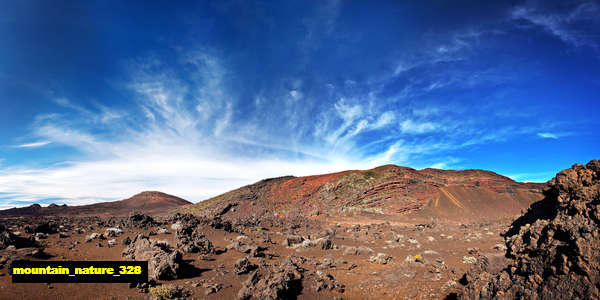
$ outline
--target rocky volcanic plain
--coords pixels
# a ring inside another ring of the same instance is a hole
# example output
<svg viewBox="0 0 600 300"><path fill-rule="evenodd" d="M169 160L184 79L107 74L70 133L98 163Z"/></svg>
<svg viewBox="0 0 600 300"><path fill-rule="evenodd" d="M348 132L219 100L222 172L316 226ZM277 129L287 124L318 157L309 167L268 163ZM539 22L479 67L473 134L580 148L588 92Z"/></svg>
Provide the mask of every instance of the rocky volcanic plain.
<svg viewBox="0 0 600 300"><path fill-rule="evenodd" d="M600 162L592 161L585 166L577 165L560 173L546 185L518 183L493 173L479 170L457 171L423 170L386 166L366 171L353 171L309 177L286 177L262 181L194 205L183 203L162 211L140 209L135 214L126 200L108 206L120 212L129 211L128 215L115 217L80 215L59 212L27 214L4 213L0 223L0 299L312 299L395 299L598 298L599 273L598 228L600 217ZM150 280L147 284L53 283L12 284L9 271L13 262L20 259L42 260L149 260ZM168 195L160 193L160 199L171 199ZM162 203L155 196L154 203Z"/></svg>

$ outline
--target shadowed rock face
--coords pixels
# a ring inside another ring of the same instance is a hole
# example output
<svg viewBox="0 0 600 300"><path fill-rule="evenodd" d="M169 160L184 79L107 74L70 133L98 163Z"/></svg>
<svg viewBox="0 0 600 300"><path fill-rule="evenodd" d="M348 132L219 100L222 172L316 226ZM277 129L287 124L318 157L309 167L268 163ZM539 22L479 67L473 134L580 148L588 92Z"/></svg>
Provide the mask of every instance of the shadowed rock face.
<svg viewBox="0 0 600 300"><path fill-rule="evenodd" d="M427 218L436 217L466 221L483 217L491 219L517 216L532 203L543 198L542 192L543 184L519 183L508 178L489 171L477 170L454 171L448 170L427 169L419 170L391 165L386 165L374 169L361 171L351 171L304 177L284 177L264 180L257 183L240 188L190 207L196 213L202 211L209 215L221 215L225 218L233 218L255 216L276 212L281 216L315 216L328 214L335 215L358 215L363 214L393 216L413 215Z"/></svg>
<svg viewBox="0 0 600 300"><path fill-rule="evenodd" d="M594 160L584 166L578 164L557 174L555 178L550 181L543 200L533 204L526 214L515 220L506 234L507 257L512 261L501 272L491 273L484 262L471 270L464 278L467 284L459 296L464 299L516 298L535 299L596 299L600 297L600 161Z"/></svg>

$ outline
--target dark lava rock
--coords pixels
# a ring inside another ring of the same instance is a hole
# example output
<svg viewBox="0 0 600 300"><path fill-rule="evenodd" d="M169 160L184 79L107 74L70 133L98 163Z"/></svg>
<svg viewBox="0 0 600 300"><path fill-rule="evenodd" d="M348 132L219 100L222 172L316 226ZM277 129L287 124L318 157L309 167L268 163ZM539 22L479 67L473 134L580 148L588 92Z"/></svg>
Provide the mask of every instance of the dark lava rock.
<svg viewBox="0 0 600 300"><path fill-rule="evenodd" d="M304 240L305 239L301 236L293 235L288 235L286 238L286 246L291 246L302 243Z"/></svg>
<svg viewBox="0 0 600 300"><path fill-rule="evenodd" d="M46 258L49 256L45 253L43 248L29 247L27 248L21 248L17 250L17 253L23 256L38 258Z"/></svg>
<svg viewBox="0 0 600 300"><path fill-rule="evenodd" d="M317 245L323 250L333 249L333 244L330 238L320 238L316 241Z"/></svg>
<svg viewBox="0 0 600 300"><path fill-rule="evenodd" d="M6 261L5 264L7 268L9 274L12 274L12 267L14 262L19 261L26 261L26 259L21 258L15 255L10 255Z"/></svg>
<svg viewBox="0 0 600 300"><path fill-rule="evenodd" d="M189 226L195 226L202 223L202 220L198 217L192 214L186 213L185 214L179 213L175 213L175 214L167 220L171 223L177 223L186 224Z"/></svg>
<svg viewBox="0 0 600 300"><path fill-rule="evenodd" d="M132 213L129 217L127 221L127 222L130 227L143 228L147 228L158 225L158 223L151 217L147 215L139 213Z"/></svg>
<svg viewBox="0 0 600 300"><path fill-rule="evenodd" d="M50 222L43 222L39 224L34 228L33 232L37 233L52 234L57 233L58 231L58 227L56 223Z"/></svg>
<svg viewBox="0 0 600 300"><path fill-rule="evenodd" d="M326 274L320 271L317 272L318 278L315 279L315 285L314 287L315 291L319 292L325 290L334 290L340 293L344 293L345 289L345 285L335 280L333 276L329 274Z"/></svg>
<svg viewBox="0 0 600 300"><path fill-rule="evenodd" d="M224 288L224 285L219 283L212 283L210 284L205 284L204 287L206 288L205 295L208 295L219 292L220 290Z"/></svg>
<svg viewBox="0 0 600 300"><path fill-rule="evenodd" d="M13 245L17 248L32 247L38 247L39 245L35 239L31 238L25 238L15 235L7 229L4 225L0 224L0 250L7 248L9 246Z"/></svg>
<svg viewBox="0 0 600 300"><path fill-rule="evenodd" d="M233 249L240 252L244 253L249 254L253 257L263 257L264 255L263 250L264 252L265 248L254 245L246 244L246 243L239 240L234 240L228 245L226 247L227 250Z"/></svg>
<svg viewBox="0 0 600 300"><path fill-rule="evenodd" d="M211 241L206 238L199 230L198 226L188 226L187 224L183 224L176 232L176 239L177 247L183 251L189 253L212 254L216 251Z"/></svg>
<svg viewBox="0 0 600 300"><path fill-rule="evenodd" d="M268 299L272 300L279 299L292 299L299 294L302 288L301 284L303 269L299 267L295 257L290 256L279 266L273 267L268 269L258 270L251 274L247 280L242 284L242 288L239 290L237 299L241 300L258 299Z"/></svg>
<svg viewBox="0 0 600 300"><path fill-rule="evenodd" d="M490 271L486 260L482 260L465 275L461 282L466 285L458 296L463 299L583 299L599 299L600 292L600 162L594 159L585 166L578 164L557 174L549 183L544 199L531 205L530 209L522 216L513 222L511 227L505 234L507 250L506 256L511 260L508 266L497 272Z"/></svg>
<svg viewBox="0 0 600 300"><path fill-rule="evenodd" d="M149 277L156 280L174 279L181 275L182 254L179 250L171 251L162 244L160 242L152 241L147 237L142 235L137 235L125 250L124 249L123 255L126 259L135 260L148 261Z"/></svg>
<svg viewBox="0 0 600 300"><path fill-rule="evenodd" d="M125 238L121 241L122 246L123 245L128 245L132 242L131 241L130 237L127 237Z"/></svg>
<svg viewBox="0 0 600 300"><path fill-rule="evenodd" d="M234 268L234 272L238 275L245 274L251 271L256 268L256 265L254 265L248 260L249 259L245 257L241 259L240 259L235 263Z"/></svg>

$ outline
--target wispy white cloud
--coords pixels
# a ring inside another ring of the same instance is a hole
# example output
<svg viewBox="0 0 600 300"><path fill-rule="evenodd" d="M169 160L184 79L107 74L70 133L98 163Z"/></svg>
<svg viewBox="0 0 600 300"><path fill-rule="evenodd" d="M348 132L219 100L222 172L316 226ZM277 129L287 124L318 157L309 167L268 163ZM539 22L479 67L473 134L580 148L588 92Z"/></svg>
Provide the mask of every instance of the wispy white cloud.
<svg viewBox="0 0 600 300"><path fill-rule="evenodd" d="M83 204L98 201L121 199L144 190L161 190L195 202L265 178L286 175L308 175L353 169L365 169L388 163L445 167L453 166L461 159L440 161L431 159L447 151L505 139L526 132L504 127L475 130L482 120L455 115L459 110L451 105L428 104L424 102L393 107L382 105L394 101L377 95L378 84L364 86L361 82L348 79L337 87L327 82L328 95L316 97L298 78L288 79L277 92L260 90L254 95L237 95L229 85L234 73L227 64L209 51L179 52L179 57L172 66L154 58L136 60L128 66L129 79L122 85L131 93L133 108L125 113L115 108L98 105L83 108L62 97L57 103L71 112L38 116L34 122L32 135L43 141L72 148L81 154L57 164L40 168L25 165L0 168L0 193L10 194L11 199L25 204L49 198L63 199L67 204ZM243 99L253 99L251 110L242 110ZM549 129L529 128L528 134ZM426 85L414 87L428 94ZM386 131L377 138L371 138L382 130ZM0 206L9 204L0 200ZM444 133L436 137L432 133Z"/></svg>
<svg viewBox="0 0 600 300"><path fill-rule="evenodd" d="M457 164L458 164L464 160L459 158L453 157L446 157L439 160L442 160L428 166L428 168L444 169L457 168Z"/></svg>
<svg viewBox="0 0 600 300"><path fill-rule="evenodd" d="M508 177L516 181L525 182L533 182L542 183L548 181L548 179L553 177L557 172L558 171L545 171L545 172L523 173L511 174L505 175Z"/></svg>
<svg viewBox="0 0 600 300"><path fill-rule="evenodd" d="M395 114L391 111L386 111L379 116L377 120L372 126L373 129L377 129L385 127L391 124L396 119Z"/></svg>
<svg viewBox="0 0 600 300"><path fill-rule="evenodd" d="M430 122L418 122L408 119L400 123L400 127L403 133L416 134L421 134L433 131L436 129L436 125L434 123Z"/></svg>
<svg viewBox="0 0 600 300"><path fill-rule="evenodd" d="M301 48L306 52L316 49L320 46L321 37L331 35L334 31L337 19L339 16L343 1L339 0L327 0L325 1L319 2L313 15L303 19L303 23L306 29L306 33L303 40L300 43Z"/></svg>
<svg viewBox="0 0 600 300"><path fill-rule="evenodd" d="M564 7L560 10L552 11L545 8L543 1L539 2L528 1L523 5L517 7L511 12L512 18L520 20L525 20L543 29L566 43L577 47L584 46L589 46L596 49L599 47L597 36L590 35L589 30L600 25L598 18L600 11L600 5L592 1L576 1L574 6L568 7ZM568 1L563 4L568 4Z"/></svg>
<svg viewBox="0 0 600 300"><path fill-rule="evenodd" d="M546 132L539 132L541 133L537 133L537 136L541 138L556 139L558 139L559 138L557 134L550 133Z"/></svg>
<svg viewBox="0 0 600 300"><path fill-rule="evenodd" d="M184 55L186 63L196 66L184 82L166 66L156 61L139 61L131 65L131 81L124 85L134 93L137 111L128 112L129 117L125 119L123 113L107 107L83 108L72 104L65 98L59 101L61 106L71 108L75 112L39 116L34 124L34 135L43 139L45 144L52 143L71 147L84 155L79 159L41 168L32 168L25 165L0 169L0 193L10 194L11 203L0 201L0 206L13 206L14 202L26 204L49 198L59 198L70 204L83 204L100 201L121 199L143 190L161 190L194 201L199 201L237 187L265 178L286 175L307 175L350 169L375 167L374 161L345 151L344 141L335 136L331 142L340 144L339 150L332 150L321 140L315 143L295 144L285 137L269 134L271 123L264 120L245 122L235 119L237 99L229 94L224 81L227 72L217 58L201 53ZM391 123L394 115L390 112L367 116L363 105L341 99L330 108L336 112L335 118L343 123L339 135L348 136L348 130L362 131L361 126L380 128ZM101 120L108 121L112 124L101 131L96 130ZM306 104L296 103L287 114L292 114ZM42 146L41 142L21 145L25 147ZM279 122L281 128L289 125ZM274 102L265 99L258 102ZM277 111L271 109L267 115Z"/></svg>
<svg viewBox="0 0 600 300"><path fill-rule="evenodd" d="M554 133L552 132L538 132L536 135L541 138L552 139L557 139L571 135L571 133L565 132Z"/></svg>
<svg viewBox="0 0 600 300"><path fill-rule="evenodd" d="M39 142L26 143L13 146L15 148L36 148L45 146L51 143L50 141L37 141Z"/></svg>
<svg viewBox="0 0 600 300"><path fill-rule="evenodd" d="M290 93L289 93L291 97L295 100L299 100L303 98L303 93L301 91L297 90L291 90Z"/></svg>

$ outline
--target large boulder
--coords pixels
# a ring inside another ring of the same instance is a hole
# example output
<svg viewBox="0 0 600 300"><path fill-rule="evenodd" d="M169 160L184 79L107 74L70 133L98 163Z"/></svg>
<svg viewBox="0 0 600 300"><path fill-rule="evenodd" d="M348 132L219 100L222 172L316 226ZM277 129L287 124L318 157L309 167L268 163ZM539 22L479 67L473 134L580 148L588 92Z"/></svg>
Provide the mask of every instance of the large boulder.
<svg viewBox="0 0 600 300"><path fill-rule="evenodd" d="M194 225L191 226L184 224L176 231L177 248L185 252L190 253L211 254L215 252L215 249L212 243L200 232L198 227Z"/></svg>
<svg viewBox="0 0 600 300"><path fill-rule="evenodd" d="M58 232L58 226L56 223L52 222L41 222L34 227L33 232L36 233L53 234Z"/></svg>
<svg viewBox="0 0 600 300"><path fill-rule="evenodd" d="M296 257L290 256L279 266L275 266L268 269L258 270L252 273L247 280L243 283L241 288L238 293L238 300L263 299L273 300L278 299L294 299L301 289L302 272L305 270L298 266L299 263Z"/></svg>
<svg viewBox="0 0 600 300"><path fill-rule="evenodd" d="M238 275L245 274L251 271L256 268L256 265L252 264L248 259L249 258L246 257L242 258L237 261L236 262L234 266L234 273Z"/></svg>
<svg viewBox="0 0 600 300"><path fill-rule="evenodd" d="M155 221L152 217L141 213L132 213L129 217L126 222L129 227L141 228L143 229L152 227L158 225L159 223Z"/></svg>
<svg viewBox="0 0 600 300"><path fill-rule="evenodd" d="M557 174L555 178L550 181L543 200L533 204L527 212L515 221L505 235L507 251L506 255L510 260L510 264L498 272L490 271L485 259L480 260L464 277L463 281L466 285L458 296L463 299L494 299L499 298L516 299L599 299L600 292L600 161L594 160L584 166L578 164Z"/></svg>
<svg viewBox="0 0 600 300"><path fill-rule="evenodd" d="M249 254L253 257L263 257L264 255L263 251L266 250L265 248L258 246L254 244L249 244L245 241L236 239L226 246L227 251L228 250L233 250L231 249L244 253Z"/></svg>
<svg viewBox="0 0 600 300"><path fill-rule="evenodd" d="M31 238L25 238L14 234L5 227L4 225L0 224L0 250L4 249L11 245L17 248L32 247L39 247L39 245L35 239Z"/></svg>
<svg viewBox="0 0 600 300"><path fill-rule="evenodd" d="M178 250L172 251L165 242L156 241L152 241L147 237L140 234L135 237L124 251L123 254L124 258L132 260L148 261L149 275L150 279L158 280L175 279L181 275L181 265L183 264L182 253Z"/></svg>

